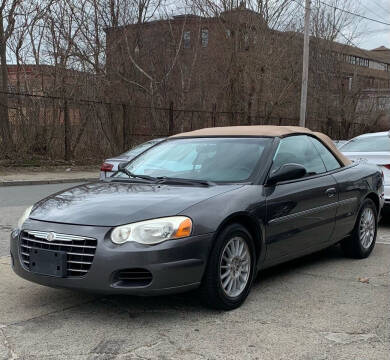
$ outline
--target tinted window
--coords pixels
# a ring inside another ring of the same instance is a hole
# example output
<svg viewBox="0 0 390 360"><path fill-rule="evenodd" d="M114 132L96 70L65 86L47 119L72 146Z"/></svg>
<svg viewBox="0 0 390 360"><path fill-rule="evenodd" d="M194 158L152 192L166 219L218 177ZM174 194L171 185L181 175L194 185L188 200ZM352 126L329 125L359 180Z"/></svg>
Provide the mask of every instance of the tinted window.
<svg viewBox="0 0 390 360"><path fill-rule="evenodd" d="M330 151L318 140L314 138L310 138L310 139L314 144L314 145L320 154L321 157L324 163L327 170L328 171L334 170L339 168L341 167L338 161Z"/></svg>
<svg viewBox="0 0 390 360"><path fill-rule="evenodd" d="M375 152L390 151L390 138L386 135L382 136L373 136L353 139L349 142L341 147L339 151L346 152Z"/></svg>
<svg viewBox="0 0 390 360"><path fill-rule="evenodd" d="M288 163L294 163L299 164L305 167L308 175L312 175L326 172L324 164L318 152L311 141L304 135L300 136L291 136L281 140L277 151L274 158L273 166L271 171L278 169L281 166Z"/></svg>
<svg viewBox="0 0 390 360"><path fill-rule="evenodd" d="M253 174L265 148L273 141L269 138L189 138L187 139L181 139L169 140L157 145L142 154L128 165L127 169L135 174L152 176L157 177L163 176L180 178L205 180L217 182L230 182L245 181ZM117 176L127 176L123 174L117 174Z"/></svg>

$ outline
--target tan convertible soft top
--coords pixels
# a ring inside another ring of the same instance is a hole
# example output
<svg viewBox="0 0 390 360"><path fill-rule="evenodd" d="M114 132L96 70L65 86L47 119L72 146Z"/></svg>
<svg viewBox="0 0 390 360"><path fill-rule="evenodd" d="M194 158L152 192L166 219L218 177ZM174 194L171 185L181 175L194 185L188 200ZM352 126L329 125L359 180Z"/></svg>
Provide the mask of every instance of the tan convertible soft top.
<svg viewBox="0 0 390 360"><path fill-rule="evenodd" d="M351 161L338 151L332 140L325 134L318 132L314 132L307 128L296 126L284 126L262 125L253 125L251 126L235 126L223 127L205 128L184 133L177 134L171 137L199 137L230 136L255 136L282 137L288 136L294 134L307 134L316 138L322 142L335 156L344 166L350 165Z"/></svg>

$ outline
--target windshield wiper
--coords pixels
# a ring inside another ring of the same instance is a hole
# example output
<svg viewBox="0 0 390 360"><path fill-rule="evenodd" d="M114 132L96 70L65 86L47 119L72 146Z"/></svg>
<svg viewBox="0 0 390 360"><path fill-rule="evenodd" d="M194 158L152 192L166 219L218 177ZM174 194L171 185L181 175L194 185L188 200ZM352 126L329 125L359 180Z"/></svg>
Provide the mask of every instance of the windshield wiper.
<svg viewBox="0 0 390 360"><path fill-rule="evenodd" d="M157 181L158 184L167 183L180 184L189 185L193 185L210 186L217 185L214 183L206 180L190 179L178 178L162 176L160 177L156 177Z"/></svg>
<svg viewBox="0 0 390 360"><path fill-rule="evenodd" d="M157 179L154 177L146 175L141 175L135 174L129 171L128 169L124 168L118 168L118 172L121 172L125 174L130 178L130 177L134 178L138 178L146 180L155 182Z"/></svg>

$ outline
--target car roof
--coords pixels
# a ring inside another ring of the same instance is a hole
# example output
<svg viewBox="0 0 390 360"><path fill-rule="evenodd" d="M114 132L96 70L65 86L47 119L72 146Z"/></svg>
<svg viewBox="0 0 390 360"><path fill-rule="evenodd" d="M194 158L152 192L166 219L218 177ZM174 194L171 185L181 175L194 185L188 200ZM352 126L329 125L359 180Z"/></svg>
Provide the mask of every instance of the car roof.
<svg viewBox="0 0 390 360"><path fill-rule="evenodd" d="M222 136L260 136L281 137L296 133L301 134L313 133L312 131L306 128L297 126L285 126L263 125L250 125L246 126L235 126L219 127L205 128L183 133L177 134L172 137L199 137Z"/></svg>
<svg viewBox="0 0 390 360"><path fill-rule="evenodd" d="M286 126L264 125L251 125L247 126L235 126L221 127L205 128L183 133L181 133L171 136L171 138L200 137L247 136L270 137L283 137L295 134L310 135L316 138L325 145L344 166L350 165L351 161L338 151L332 140L329 137L322 133L314 132L307 128L296 126Z"/></svg>

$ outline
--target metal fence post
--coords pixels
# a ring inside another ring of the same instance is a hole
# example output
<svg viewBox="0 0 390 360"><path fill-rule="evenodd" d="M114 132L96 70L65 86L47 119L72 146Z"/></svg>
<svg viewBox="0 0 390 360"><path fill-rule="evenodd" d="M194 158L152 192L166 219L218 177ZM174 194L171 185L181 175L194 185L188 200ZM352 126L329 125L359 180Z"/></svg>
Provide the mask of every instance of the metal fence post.
<svg viewBox="0 0 390 360"><path fill-rule="evenodd" d="M68 101L64 99L64 157L65 161L69 161L71 157L71 150L70 145L71 147L70 140L70 123L69 112Z"/></svg>
<svg viewBox="0 0 390 360"><path fill-rule="evenodd" d="M126 151L127 149L128 142L127 139L127 131L128 133L127 126L127 116L126 105L124 104L122 104L122 128L123 146L123 151Z"/></svg>
<svg viewBox="0 0 390 360"><path fill-rule="evenodd" d="M252 114L251 116L252 110L252 102L250 101L248 101L247 116L247 123L248 125L252 125Z"/></svg>
<svg viewBox="0 0 390 360"><path fill-rule="evenodd" d="M168 127L168 131L169 135L173 135L174 127L174 104L172 100L169 105L169 112Z"/></svg>

